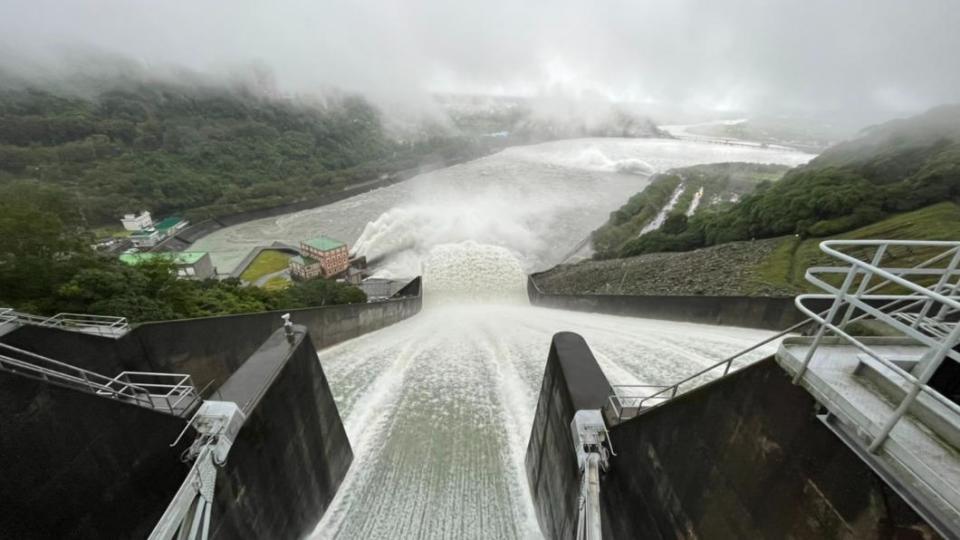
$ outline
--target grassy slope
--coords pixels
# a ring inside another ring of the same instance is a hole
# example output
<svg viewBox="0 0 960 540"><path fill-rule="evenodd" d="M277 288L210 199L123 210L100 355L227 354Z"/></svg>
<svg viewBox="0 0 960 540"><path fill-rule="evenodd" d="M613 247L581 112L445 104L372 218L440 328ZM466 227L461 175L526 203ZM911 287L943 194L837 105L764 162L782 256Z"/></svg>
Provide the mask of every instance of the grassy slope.
<svg viewBox="0 0 960 540"><path fill-rule="evenodd" d="M801 240L795 237L785 238L782 243L756 270L754 276L758 283L791 292L801 292L809 290L804 274L807 268L814 265L828 265L833 263L819 250L819 243L824 240L837 238L854 239L900 239L957 240L960 236L960 205L950 202L944 202L921 209L896 215L876 223L845 233L827 238L813 238ZM899 248L889 252L889 256L884 259L884 263L900 267L908 267L919 263L930 257L930 251Z"/></svg>
<svg viewBox="0 0 960 540"><path fill-rule="evenodd" d="M264 250L256 257L240 276L242 280L252 283L266 275L286 269L291 255L282 251L270 250Z"/></svg>

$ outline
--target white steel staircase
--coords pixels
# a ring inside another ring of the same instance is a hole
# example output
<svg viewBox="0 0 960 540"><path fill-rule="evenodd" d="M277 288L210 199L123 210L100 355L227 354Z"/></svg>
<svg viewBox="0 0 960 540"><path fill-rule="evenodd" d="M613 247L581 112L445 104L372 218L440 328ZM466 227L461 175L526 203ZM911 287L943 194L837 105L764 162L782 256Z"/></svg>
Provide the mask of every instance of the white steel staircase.
<svg viewBox="0 0 960 540"><path fill-rule="evenodd" d="M139 406L182 417L190 417L202 400L189 375L166 373L125 371L112 378L0 342L0 370L98 396Z"/></svg>

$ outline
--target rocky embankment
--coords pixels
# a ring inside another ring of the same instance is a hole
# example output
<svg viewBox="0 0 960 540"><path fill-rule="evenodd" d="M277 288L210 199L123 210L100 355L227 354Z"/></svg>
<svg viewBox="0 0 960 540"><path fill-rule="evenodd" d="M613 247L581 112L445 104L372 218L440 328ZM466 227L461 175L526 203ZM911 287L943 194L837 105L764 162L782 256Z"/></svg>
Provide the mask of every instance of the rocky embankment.
<svg viewBox="0 0 960 540"><path fill-rule="evenodd" d="M564 294L682 295L739 295L786 296L796 293L764 284L756 280L756 270L783 239L776 238L746 242L736 242L688 252L647 254L628 258L584 262L558 266L534 276L537 284L545 293Z"/></svg>

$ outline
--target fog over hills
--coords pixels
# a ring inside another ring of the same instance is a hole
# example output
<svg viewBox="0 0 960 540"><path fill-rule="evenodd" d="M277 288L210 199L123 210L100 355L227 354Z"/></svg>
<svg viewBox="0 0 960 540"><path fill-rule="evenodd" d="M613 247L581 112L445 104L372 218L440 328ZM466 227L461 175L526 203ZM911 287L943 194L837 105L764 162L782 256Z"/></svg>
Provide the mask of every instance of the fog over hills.
<svg viewBox="0 0 960 540"><path fill-rule="evenodd" d="M952 53L960 49L960 11L953 0L852 0L843 2L792 0L770 3L751 0L581 3L573 0L516 2L506 0L466 3L426 0L412 3L393 0L318 3L299 0L241 4L219 0L200 3L121 1L9 0L0 5L0 63L6 80L15 75L41 81L79 72L93 77L134 71L190 79L193 72L224 81L242 81L274 95L317 94L332 88L364 93L386 109L432 109L432 93L473 94L630 103L667 122L731 113L810 115L858 126L916 113L936 105L960 99L960 70ZM123 57L124 62L95 62L93 58Z"/></svg>

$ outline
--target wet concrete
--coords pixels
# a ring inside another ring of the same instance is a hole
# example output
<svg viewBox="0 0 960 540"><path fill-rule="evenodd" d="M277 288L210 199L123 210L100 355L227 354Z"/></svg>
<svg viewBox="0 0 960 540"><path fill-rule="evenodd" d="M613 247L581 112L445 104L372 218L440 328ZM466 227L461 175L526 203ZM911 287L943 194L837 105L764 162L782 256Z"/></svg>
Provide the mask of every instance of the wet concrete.
<svg viewBox="0 0 960 540"><path fill-rule="evenodd" d="M217 392L217 399L236 402L247 417L229 454L226 465L219 470L211 538L300 538L311 530L329 505L352 462L353 454L327 380L305 327L296 325L292 344L281 330L275 331Z"/></svg>

